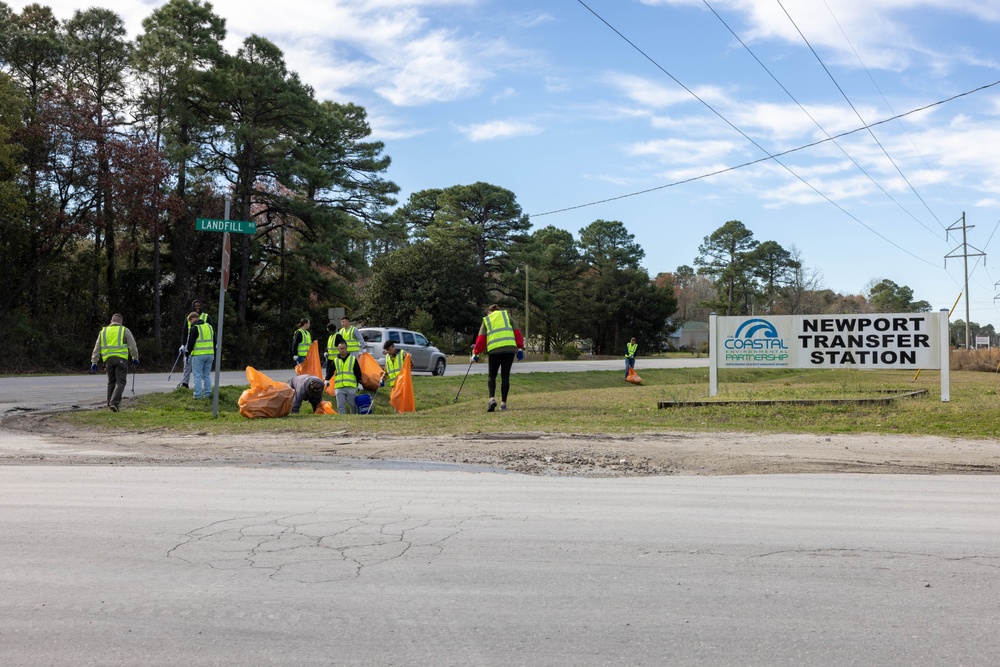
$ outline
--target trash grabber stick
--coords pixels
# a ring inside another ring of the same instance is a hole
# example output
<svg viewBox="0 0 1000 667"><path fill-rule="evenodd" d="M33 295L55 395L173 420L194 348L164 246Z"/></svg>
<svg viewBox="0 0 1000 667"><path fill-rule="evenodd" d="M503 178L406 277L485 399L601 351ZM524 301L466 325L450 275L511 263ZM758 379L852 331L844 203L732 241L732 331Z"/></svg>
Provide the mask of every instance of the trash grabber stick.
<svg viewBox="0 0 1000 667"><path fill-rule="evenodd" d="M132 396L135 397L135 384L136 368L133 364L132 371Z"/></svg>
<svg viewBox="0 0 1000 667"><path fill-rule="evenodd" d="M175 369L177 364L184 353L183 350L179 351L178 355L171 369L170 373L168 373L168 376L167 381L169 382L172 374Z"/></svg>
<svg viewBox="0 0 1000 667"><path fill-rule="evenodd" d="M457 403L459 396L464 385L465 381L474 362L470 361L467 371L464 377L457 394L453 402Z"/></svg>

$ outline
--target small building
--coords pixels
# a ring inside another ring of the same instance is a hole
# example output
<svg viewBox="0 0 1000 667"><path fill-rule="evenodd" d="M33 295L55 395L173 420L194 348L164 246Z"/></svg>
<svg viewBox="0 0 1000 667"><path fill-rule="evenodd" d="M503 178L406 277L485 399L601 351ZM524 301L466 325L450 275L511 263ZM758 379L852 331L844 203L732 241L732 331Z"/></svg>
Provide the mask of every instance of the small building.
<svg viewBox="0 0 1000 667"><path fill-rule="evenodd" d="M667 340L674 349L690 351L688 350L699 351L703 345L709 343L709 331L707 322L690 321L683 324L672 333L668 335Z"/></svg>

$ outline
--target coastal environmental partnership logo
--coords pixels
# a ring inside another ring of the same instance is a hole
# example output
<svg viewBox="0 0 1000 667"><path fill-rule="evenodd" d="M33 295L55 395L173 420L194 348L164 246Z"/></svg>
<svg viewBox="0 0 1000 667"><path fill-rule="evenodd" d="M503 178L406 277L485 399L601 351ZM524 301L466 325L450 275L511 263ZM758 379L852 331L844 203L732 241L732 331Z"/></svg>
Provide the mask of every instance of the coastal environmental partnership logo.
<svg viewBox="0 0 1000 667"><path fill-rule="evenodd" d="M787 365L789 356L787 345L773 324L767 320L760 318L753 318L743 322L736 330L734 334L724 341L726 365L765 365L782 366Z"/></svg>

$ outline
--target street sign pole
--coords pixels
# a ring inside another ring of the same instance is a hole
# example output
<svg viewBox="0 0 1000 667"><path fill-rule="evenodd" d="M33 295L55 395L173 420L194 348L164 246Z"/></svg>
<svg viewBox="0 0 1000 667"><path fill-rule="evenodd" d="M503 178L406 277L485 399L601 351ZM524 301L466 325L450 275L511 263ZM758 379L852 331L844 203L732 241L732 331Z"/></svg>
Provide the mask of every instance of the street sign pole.
<svg viewBox="0 0 1000 667"><path fill-rule="evenodd" d="M224 232L222 256L222 275L220 275L220 285L217 338L215 356L215 378L213 394L213 418L217 418L218 414L220 373L221 367L223 332L224 307L226 291L228 286L228 281L230 258L230 233ZM231 201L227 195L225 203L224 219L229 221Z"/></svg>

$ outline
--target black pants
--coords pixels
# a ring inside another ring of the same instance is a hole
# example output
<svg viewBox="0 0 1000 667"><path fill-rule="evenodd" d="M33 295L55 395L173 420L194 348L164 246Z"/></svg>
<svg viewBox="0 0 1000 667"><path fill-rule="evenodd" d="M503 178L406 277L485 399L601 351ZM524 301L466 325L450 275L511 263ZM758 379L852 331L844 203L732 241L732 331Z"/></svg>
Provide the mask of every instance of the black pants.
<svg viewBox="0 0 1000 667"><path fill-rule="evenodd" d="M501 401L506 403L510 384L510 373L515 357L516 351L508 352L495 352L489 353L489 364L488 387L490 399L495 396L496 386L496 378L498 370L501 372Z"/></svg>
<svg viewBox="0 0 1000 667"><path fill-rule="evenodd" d="M128 360L120 357L109 357L106 362L106 370L108 379L107 396L107 405L118 407L123 393L127 383L128 369Z"/></svg>

